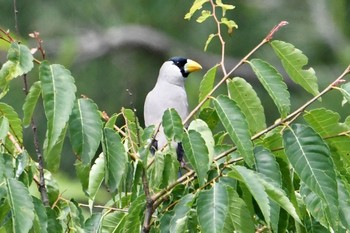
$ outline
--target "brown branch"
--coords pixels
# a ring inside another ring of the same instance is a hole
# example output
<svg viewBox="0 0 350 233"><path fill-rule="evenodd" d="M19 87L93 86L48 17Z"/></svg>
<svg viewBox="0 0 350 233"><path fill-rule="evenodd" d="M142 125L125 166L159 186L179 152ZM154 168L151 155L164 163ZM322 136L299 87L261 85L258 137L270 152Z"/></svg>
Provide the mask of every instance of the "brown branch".
<svg viewBox="0 0 350 233"><path fill-rule="evenodd" d="M142 229L142 233L148 233L150 230L152 215L155 209L153 208L154 200L151 195L149 187L149 185L147 177L147 172L145 168L143 169L142 180L143 187L146 197L146 206L143 225Z"/></svg>

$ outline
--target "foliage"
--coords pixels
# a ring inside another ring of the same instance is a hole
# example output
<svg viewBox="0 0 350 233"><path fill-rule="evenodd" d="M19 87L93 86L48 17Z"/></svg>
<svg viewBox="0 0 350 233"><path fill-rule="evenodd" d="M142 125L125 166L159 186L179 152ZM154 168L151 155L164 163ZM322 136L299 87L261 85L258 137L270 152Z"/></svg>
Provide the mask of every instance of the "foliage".
<svg viewBox="0 0 350 233"><path fill-rule="evenodd" d="M315 232L323 231L346 232L350 227L350 203L350 159L350 117L341 122L339 114L323 107L312 109L311 105L330 91L335 91L344 96L343 105L350 101L349 82L339 85L350 71L350 66L322 91L318 89L317 76L312 68L304 69L308 58L291 43L272 39L275 34L287 22L282 22L272 29L270 33L232 69L228 71L225 65L225 45L221 30L222 26L227 27L229 35L237 25L225 17L226 13L235 7L218 0L195 0L186 18L190 18L203 8L197 21L201 24L212 17L217 27L217 32L210 35L205 48L215 36L222 43L221 61L206 73L200 86L199 103L183 123L174 109L166 110L161 123L170 145L151 156L149 148L158 127L141 128L133 110L124 109L110 117L99 109L93 101L86 97L77 98L74 79L70 71L61 65L35 59L28 47L14 40L8 32L1 30L0 39L9 42L8 60L0 70L0 96L9 95L12 80L21 76L26 80L26 74L39 70L38 78L30 88L26 87L27 95L23 103L23 119L8 103L0 102L0 232L198 232ZM56 182L51 173L57 171L61 158L63 141L68 136L77 160L75 166L83 191L89 199L89 213L83 214L82 203L62 198ZM291 103L295 97L289 93L286 82L273 64L261 58L250 58L253 54L264 45L270 45L291 80L314 96L297 110L291 111ZM280 115L273 125L267 126L263 102L244 78L230 75L244 63L248 63L276 106ZM47 123L45 140L41 146L35 133L35 106L43 104ZM23 143L23 127L32 126L38 161L33 160ZM172 140L183 143L187 163L180 172L175 150L171 145ZM98 209L95 203L95 197L104 184L110 192L111 199ZM41 200L34 196L28 189L34 181L41 193ZM227 93L216 95L215 91L226 83ZM215 84L218 68L222 69L223 77ZM117 118L123 119L125 125L119 126L115 125ZM222 17L218 17L217 9L221 9ZM43 52L40 42L38 50ZM98 154L100 145L103 151Z"/></svg>

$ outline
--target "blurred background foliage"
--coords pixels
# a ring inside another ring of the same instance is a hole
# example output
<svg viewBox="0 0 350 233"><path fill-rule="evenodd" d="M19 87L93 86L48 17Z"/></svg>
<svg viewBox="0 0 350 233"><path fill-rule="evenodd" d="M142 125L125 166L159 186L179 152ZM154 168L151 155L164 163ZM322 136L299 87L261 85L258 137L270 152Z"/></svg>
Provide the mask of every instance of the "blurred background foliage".
<svg viewBox="0 0 350 233"><path fill-rule="evenodd" d="M50 63L60 63L67 67L75 78L78 91L78 95L83 94L94 100L101 110L105 111L110 115L120 111L121 107L136 108L139 119L143 123L143 103L146 93L151 90L156 81L159 68L163 61L173 56L184 56L194 59L204 66L203 71L191 75L187 83L189 91L190 106L194 107L197 101L199 80L209 68L220 61L220 45L215 40L210 44L207 53L202 52L209 33L216 33L214 23L209 20L201 24L196 23L196 14L191 21L183 20L193 2L189 0L130 0L126 1L108 0L99 1L43 0L17 1L18 34L16 33L13 0L0 0L0 27L15 34L15 37L32 47L36 47L36 42L28 37L29 32L39 31ZM329 1L325 0L296 0L292 1L270 0L227 0L222 2L235 5L236 9L228 13L227 18L235 20L239 27L231 36L225 35L226 45L227 68L234 67L236 59L241 58L263 39L272 27L284 19L290 24L277 33L276 39L284 40L293 44L304 52L309 59L309 65L315 69L322 88L341 73L350 62L350 1L346 0ZM252 84L265 104L265 111L269 122L274 121L276 110L269 97L258 91L261 87L247 67L243 66L236 75L242 75ZM10 93L2 100L16 107L19 113L24 100L23 83L22 79L16 79L12 84ZM74 165L75 157L66 144L65 156L62 160L62 169L74 176ZM330 93L323 100L330 109L342 108L343 118L350 113L349 106L334 106L333 101L341 99L341 94ZM298 106L311 96L298 94L300 88L290 85L293 107ZM46 124L41 116L42 112L39 108L35 118L43 143ZM266 46L255 55L272 62L276 61L269 46ZM5 62L8 44L0 40L0 65ZM31 129L27 129L26 144L32 145ZM38 77L32 74L28 77L30 83L36 81Z"/></svg>

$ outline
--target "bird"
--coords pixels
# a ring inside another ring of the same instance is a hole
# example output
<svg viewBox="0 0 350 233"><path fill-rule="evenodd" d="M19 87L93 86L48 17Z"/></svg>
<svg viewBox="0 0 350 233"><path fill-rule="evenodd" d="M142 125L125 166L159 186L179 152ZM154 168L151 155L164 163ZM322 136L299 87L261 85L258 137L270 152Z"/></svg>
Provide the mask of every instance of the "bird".
<svg viewBox="0 0 350 233"><path fill-rule="evenodd" d="M177 112L183 121L188 117L189 113L187 94L185 88L185 81L190 73L201 70L202 66L194 60L182 57L173 57L164 62L159 71L159 74L155 86L146 96L144 104L144 121L146 127L152 125L159 126L162 120L162 117L165 111L170 108L174 108ZM163 148L168 143L161 127L152 142L150 149L153 155L156 150ZM181 142L176 145L177 158L180 163L183 163L183 154L184 154Z"/></svg>

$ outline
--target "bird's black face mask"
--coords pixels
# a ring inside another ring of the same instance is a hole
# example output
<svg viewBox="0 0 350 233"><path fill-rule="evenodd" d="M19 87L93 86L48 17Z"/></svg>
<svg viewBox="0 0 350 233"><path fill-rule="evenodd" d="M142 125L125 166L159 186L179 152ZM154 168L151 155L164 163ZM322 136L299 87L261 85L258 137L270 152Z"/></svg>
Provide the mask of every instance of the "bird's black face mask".
<svg viewBox="0 0 350 233"><path fill-rule="evenodd" d="M175 64L173 65L175 65L180 69L180 73L181 72L183 77L186 78L188 77L189 73L185 71L184 67L187 62L187 59L186 58L178 57L174 57L168 60L171 61Z"/></svg>

